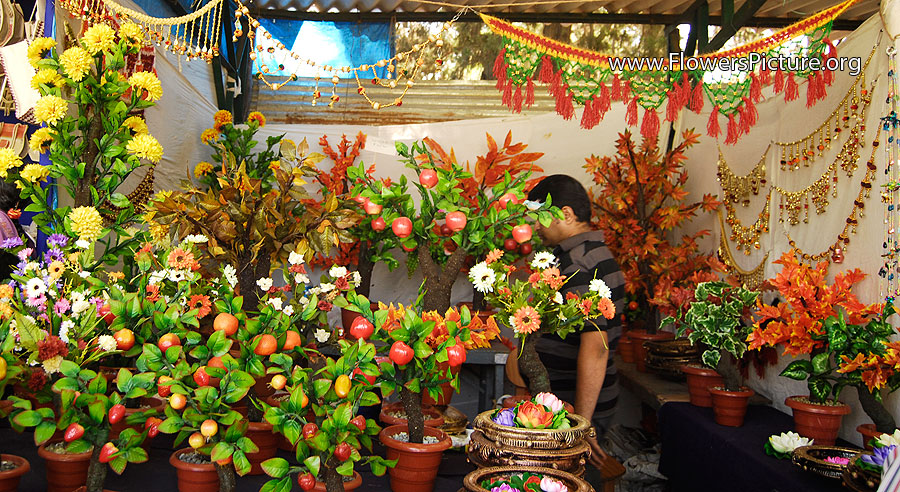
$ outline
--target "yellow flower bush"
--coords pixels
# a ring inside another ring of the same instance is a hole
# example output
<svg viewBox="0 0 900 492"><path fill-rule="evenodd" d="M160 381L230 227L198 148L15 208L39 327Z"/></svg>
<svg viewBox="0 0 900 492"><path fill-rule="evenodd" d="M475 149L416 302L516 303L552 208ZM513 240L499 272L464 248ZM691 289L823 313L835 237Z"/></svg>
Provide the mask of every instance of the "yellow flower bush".
<svg viewBox="0 0 900 492"><path fill-rule="evenodd" d="M71 210L68 217L71 223L72 230L82 239L92 242L96 240L101 236L103 229L102 222L102 218L96 208L87 206L81 206Z"/></svg>
<svg viewBox="0 0 900 492"><path fill-rule="evenodd" d="M31 79L31 84L34 89L40 89L41 84L54 87L61 87L64 82L63 77L58 74L56 70L50 69L42 69Z"/></svg>
<svg viewBox="0 0 900 492"><path fill-rule="evenodd" d="M87 29L82 39L83 43L92 56L101 51L110 51L116 42L114 29L105 23L97 23Z"/></svg>
<svg viewBox="0 0 900 492"><path fill-rule="evenodd" d="M203 161L197 164L195 168L194 173L195 177L201 177L206 175L212 171L213 167L211 163Z"/></svg>
<svg viewBox="0 0 900 492"><path fill-rule="evenodd" d="M66 101L60 97L55 95L45 95L38 100L34 109L34 115L37 120L48 125L52 125L64 118L68 110L68 106Z"/></svg>
<svg viewBox="0 0 900 492"><path fill-rule="evenodd" d="M144 158L155 163L159 162L163 155L163 148L156 138L146 133L141 133L136 135L130 140L126 146L126 152L140 158Z"/></svg>
<svg viewBox="0 0 900 492"><path fill-rule="evenodd" d="M203 130L201 134L201 141L206 144L215 141L218 137L219 133L216 129L211 128Z"/></svg>
<svg viewBox="0 0 900 492"><path fill-rule="evenodd" d="M38 68L38 63L48 51L56 47L56 42L54 39L47 37L43 37L35 40L29 45L27 52L27 56L30 63L34 68Z"/></svg>
<svg viewBox="0 0 900 492"><path fill-rule="evenodd" d="M52 134L49 128L43 127L35 131L30 138L29 143L29 148L33 151L44 151L47 146L52 142L53 138Z"/></svg>
<svg viewBox="0 0 900 492"><path fill-rule="evenodd" d="M63 68L67 76L76 82L81 82L90 71L93 59L90 53L82 47L72 47L63 52L59 57L59 61Z"/></svg>
<svg viewBox="0 0 900 492"><path fill-rule="evenodd" d="M44 181L49 176L49 168L40 164L27 164L20 173L21 178L33 184ZM18 188L23 188L18 183L17 184Z"/></svg>
<svg viewBox="0 0 900 492"><path fill-rule="evenodd" d="M20 167L23 163L18 154L8 148L0 148L0 178L7 178L9 170Z"/></svg>
<svg viewBox="0 0 900 492"><path fill-rule="evenodd" d="M139 91L147 91L147 100L154 101L158 100L162 97L163 91L159 79L152 73L144 71L133 73L128 81L132 88Z"/></svg>
<svg viewBox="0 0 900 492"><path fill-rule="evenodd" d="M144 119L140 117L136 116L131 116L126 119L122 124L123 127L129 128L132 132L136 134L149 133L148 127Z"/></svg>

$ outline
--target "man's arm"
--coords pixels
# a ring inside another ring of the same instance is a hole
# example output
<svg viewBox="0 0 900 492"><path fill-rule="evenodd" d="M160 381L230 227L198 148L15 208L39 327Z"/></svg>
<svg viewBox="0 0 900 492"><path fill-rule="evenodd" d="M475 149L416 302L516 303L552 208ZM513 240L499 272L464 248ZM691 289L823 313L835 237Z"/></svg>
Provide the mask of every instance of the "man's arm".
<svg viewBox="0 0 900 492"><path fill-rule="evenodd" d="M577 361L576 392L574 407L576 413L591 421L596 404L605 379L609 353L607 336L606 332L587 328L581 335L580 346ZM607 455L602 449L595 438L586 438L592 450L589 461L595 467L600 468L603 460Z"/></svg>

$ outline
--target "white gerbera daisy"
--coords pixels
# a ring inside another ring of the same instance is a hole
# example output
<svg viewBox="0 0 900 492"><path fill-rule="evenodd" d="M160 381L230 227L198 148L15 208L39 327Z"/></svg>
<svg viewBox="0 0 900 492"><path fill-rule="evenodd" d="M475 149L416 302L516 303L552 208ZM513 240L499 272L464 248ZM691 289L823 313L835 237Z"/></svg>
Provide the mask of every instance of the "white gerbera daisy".
<svg viewBox="0 0 900 492"><path fill-rule="evenodd" d="M549 268L554 265L557 261L556 257L551 253L547 251L543 251L536 253L530 265L534 268L543 270Z"/></svg>
<svg viewBox="0 0 900 492"><path fill-rule="evenodd" d="M267 303L271 305L274 309L279 311L282 310L283 304L283 302L281 298L276 297L268 300Z"/></svg>
<svg viewBox="0 0 900 492"><path fill-rule="evenodd" d="M47 287L43 280L38 278L31 278L26 284L26 292L27 296L31 298L35 298L40 296L46 292Z"/></svg>
<svg viewBox="0 0 900 492"><path fill-rule="evenodd" d="M291 265L296 265L304 263L304 259L302 255L296 252L290 252L288 260Z"/></svg>
<svg viewBox="0 0 900 492"><path fill-rule="evenodd" d="M172 270L168 272L168 278L170 281L178 283L187 280L188 278L186 271L182 270Z"/></svg>
<svg viewBox="0 0 900 492"><path fill-rule="evenodd" d="M496 280L496 273L486 263L480 262L471 268L469 274L469 279L480 293L488 293L493 292L493 285Z"/></svg>
<svg viewBox="0 0 900 492"><path fill-rule="evenodd" d="M237 284L238 280L236 275L236 271L235 267L229 264L226 264L223 269L224 277L228 284L233 288Z"/></svg>
<svg viewBox="0 0 900 492"><path fill-rule="evenodd" d="M329 271L329 275L334 278L338 278L343 277L348 273L346 267L336 265L331 267Z"/></svg>
<svg viewBox="0 0 900 492"><path fill-rule="evenodd" d="M314 335L316 339L319 343L323 343L327 342L330 338L330 334L326 331L320 328L315 331Z"/></svg>
<svg viewBox="0 0 900 492"><path fill-rule="evenodd" d="M271 288L273 284L273 280L272 279L268 277L263 277L265 278L261 278L256 281L257 286L263 291L267 291Z"/></svg>
<svg viewBox="0 0 900 492"><path fill-rule="evenodd" d="M104 351L112 351L117 349L117 343L114 337L109 335L102 335L98 337L98 344L100 348Z"/></svg>
<svg viewBox="0 0 900 492"><path fill-rule="evenodd" d="M609 298L611 297L611 291L605 282L601 279L592 279L589 285L589 291L597 292L600 297Z"/></svg>

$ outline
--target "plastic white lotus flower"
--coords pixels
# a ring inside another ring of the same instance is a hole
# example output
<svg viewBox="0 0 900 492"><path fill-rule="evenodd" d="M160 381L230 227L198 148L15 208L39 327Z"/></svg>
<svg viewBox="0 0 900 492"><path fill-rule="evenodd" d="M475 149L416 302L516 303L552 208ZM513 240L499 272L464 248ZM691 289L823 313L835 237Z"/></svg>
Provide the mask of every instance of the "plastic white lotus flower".
<svg viewBox="0 0 900 492"><path fill-rule="evenodd" d="M814 440L804 437L802 437L795 432L790 431L777 435L772 435L769 439L769 443L776 452L791 454L797 447L812 445Z"/></svg>
<svg viewBox="0 0 900 492"><path fill-rule="evenodd" d="M882 434L877 440L879 444L883 447L894 445L900 446L900 429L895 430L893 434Z"/></svg>

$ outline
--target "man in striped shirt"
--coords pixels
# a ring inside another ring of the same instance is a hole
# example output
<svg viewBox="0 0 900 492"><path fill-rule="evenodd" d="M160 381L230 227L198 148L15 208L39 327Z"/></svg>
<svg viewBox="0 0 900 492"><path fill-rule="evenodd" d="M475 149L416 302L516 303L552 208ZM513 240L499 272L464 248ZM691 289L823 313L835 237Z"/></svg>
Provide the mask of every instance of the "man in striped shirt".
<svg viewBox="0 0 900 492"><path fill-rule="evenodd" d="M567 276L564 293L572 292L578 294L587 292L590 281L595 278L602 279L610 289L617 314L610 321L602 317L589 320L581 332L571 333L564 340L553 334L544 335L537 344L537 350L543 364L547 367L553 392L563 400L574 402L574 412L590 419L600 439L608 429L616 406L619 391L616 372L612 357L621 331L620 315L624 308L624 277L618 264L605 244L602 232L591 227L591 202L583 186L575 179L566 175L553 175L544 178L529 193L528 200L543 202L550 198L551 203L562 210L563 218L554 220L547 228L537 224L536 231L545 245L554 248L553 252L559 262L558 266L561 273ZM595 438L588 441L592 449L591 463L598 468L605 455Z"/></svg>

